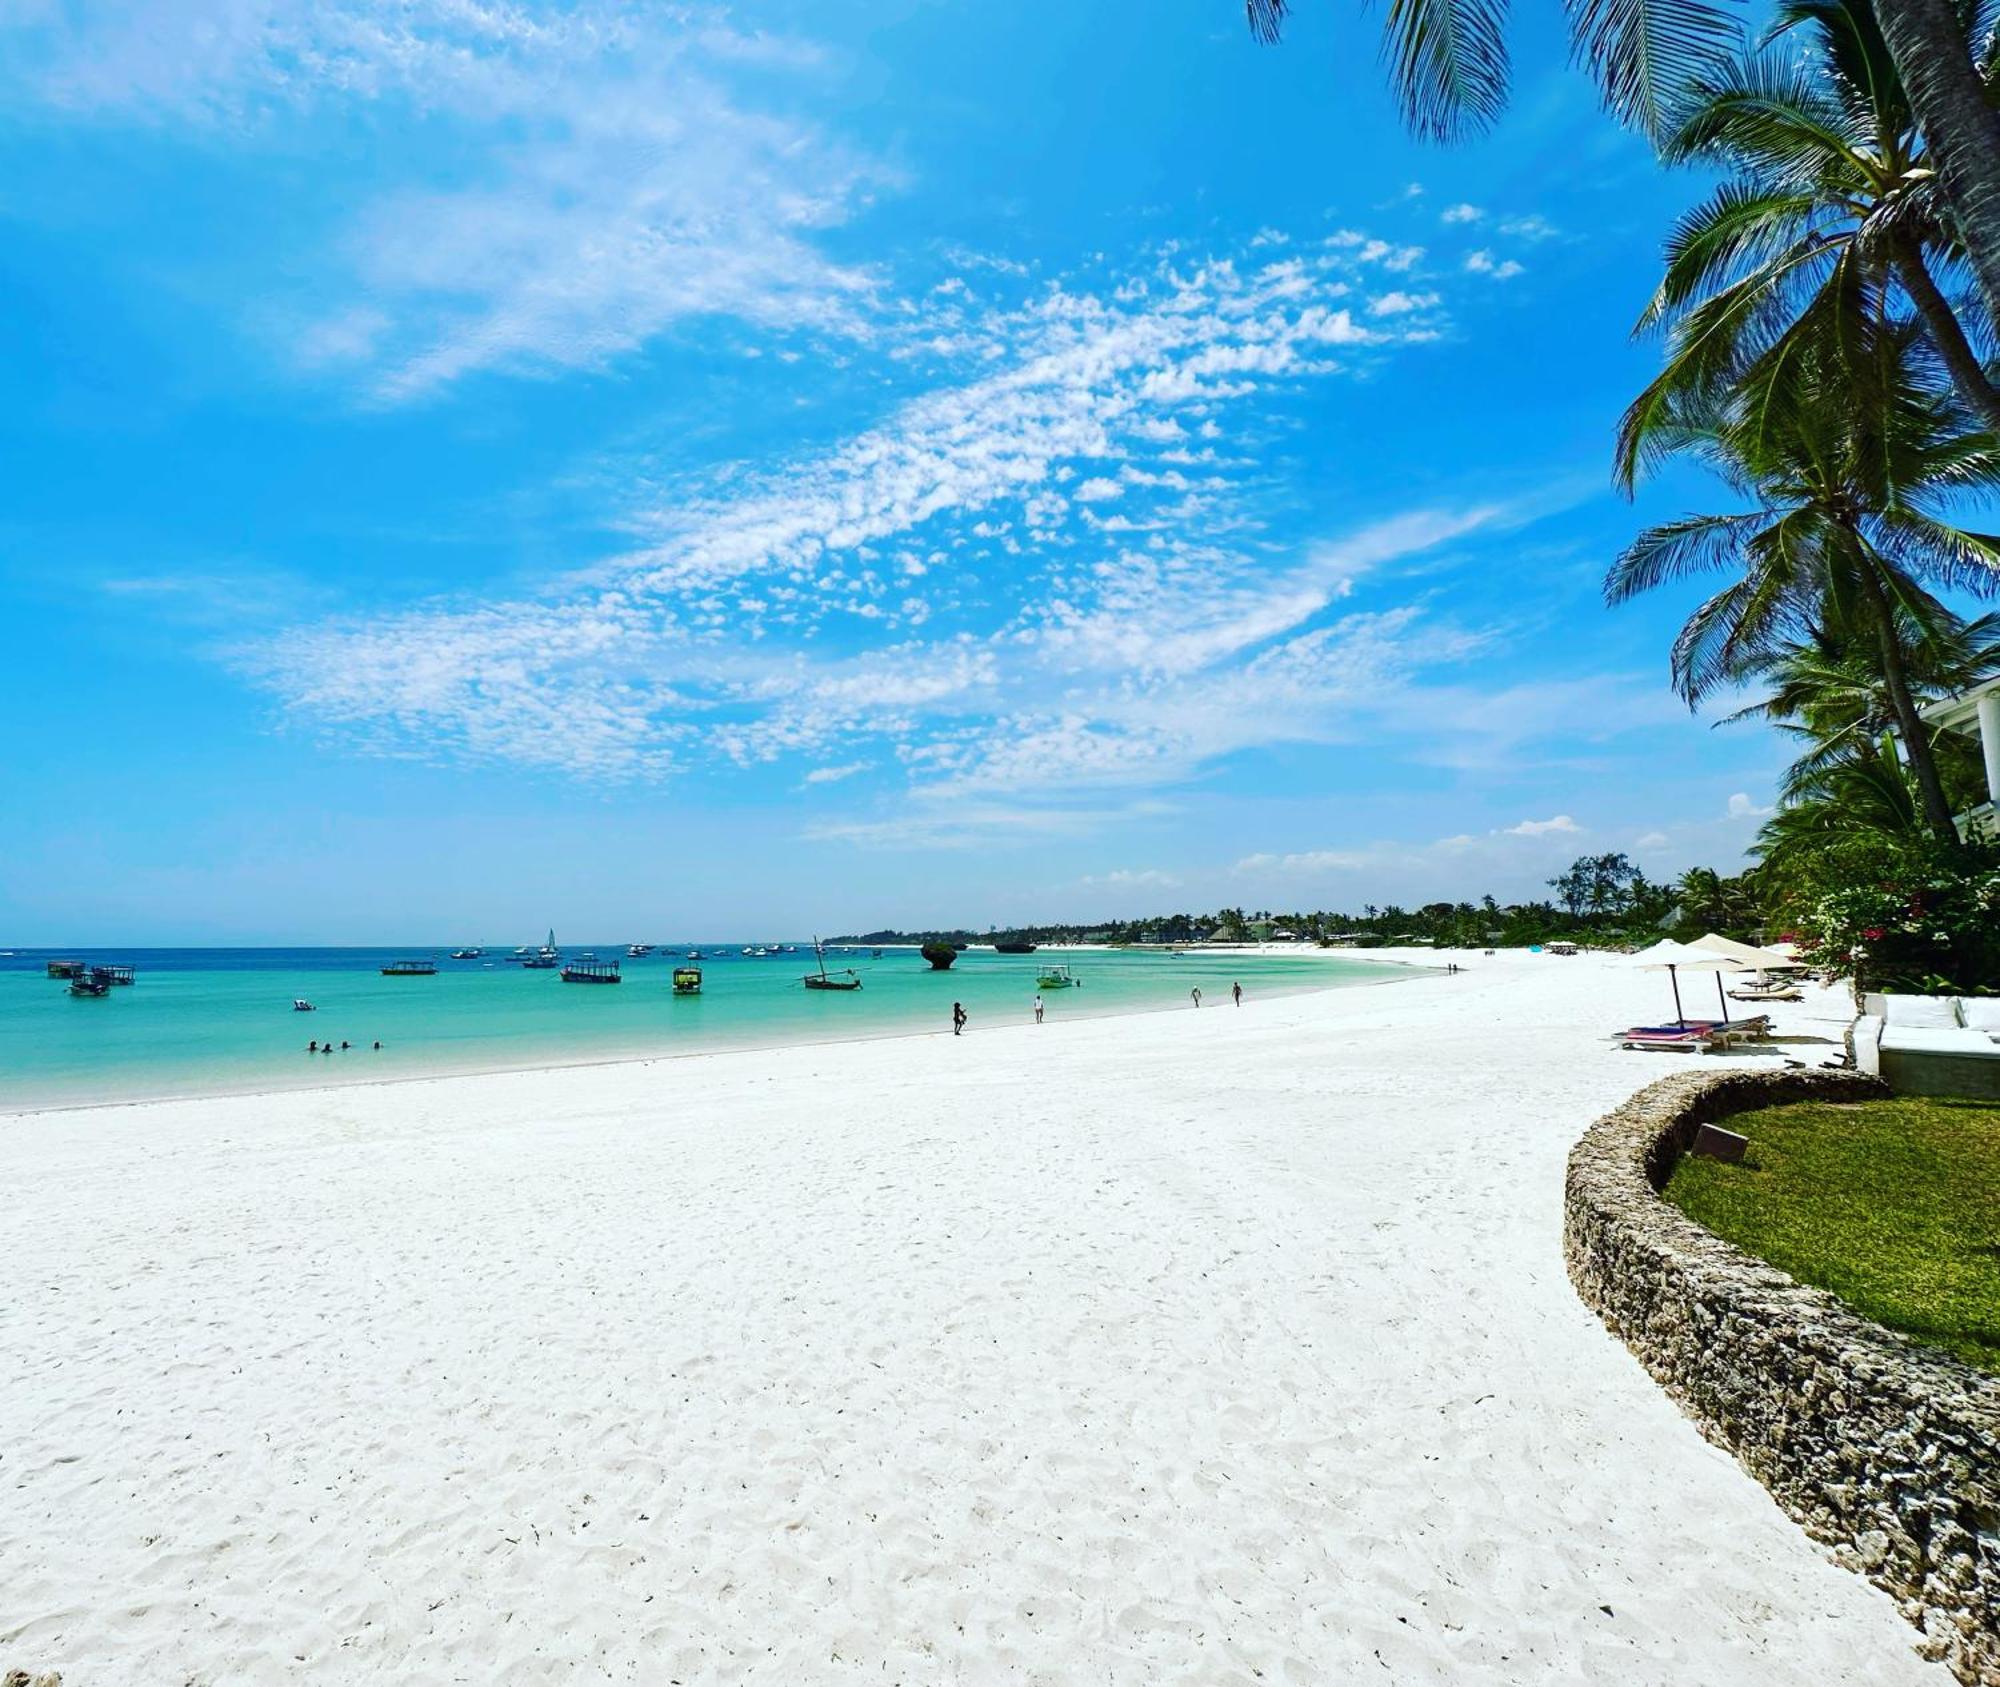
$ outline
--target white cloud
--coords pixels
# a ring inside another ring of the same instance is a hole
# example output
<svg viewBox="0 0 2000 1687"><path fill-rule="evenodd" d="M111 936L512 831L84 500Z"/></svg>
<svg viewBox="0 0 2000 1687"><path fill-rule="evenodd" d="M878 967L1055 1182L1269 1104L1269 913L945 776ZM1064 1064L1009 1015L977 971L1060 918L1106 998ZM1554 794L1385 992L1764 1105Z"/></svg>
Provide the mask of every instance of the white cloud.
<svg viewBox="0 0 2000 1687"><path fill-rule="evenodd" d="M807 785L817 785L838 782L854 776L871 768L875 764L863 760L836 765L828 765L816 767L807 772L803 782Z"/></svg>
<svg viewBox="0 0 2000 1687"><path fill-rule="evenodd" d="M1508 280L1524 273L1524 266L1512 259L1496 260L1490 251L1483 249L1472 252L1467 256L1464 267L1469 272L1485 275L1496 281Z"/></svg>
<svg viewBox="0 0 2000 1687"><path fill-rule="evenodd" d="M1072 494L1077 501L1086 503L1114 500L1123 496L1125 488L1118 480L1105 477L1093 477L1083 481Z"/></svg>
<svg viewBox="0 0 2000 1687"><path fill-rule="evenodd" d="M1553 834L1578 834L1582 829L1568 814L1559 814L1547 820L1524 820L1513 826L1502 829L1506 835L1536 837Z"/></svg>
<svg viewBox="0 0 2000 1687"><path fill-rule="evenodd" d="M1508 220L1498 225L1500 234L1530 242L1539 242L1557 237L1561 231L1537 213Z"/></svg>
<svg viewBox="0 0 2000 1687"><path fill-rule="evenodd" d="M1370 314L1378 316L1397 315L1436 307L1440 302L1440 295L1434 292L1412 293L1401 290L1394 290L1372 299L1369 306Z"/></svg>
<svg viewBox="0 0 2000 1687"><path fill-rule="evenodd" d="M1753 802L1748 793L1738 792L1729 796L1725 818L1734 819L1767 817L1775 811L1772 806L1761 806Z"/></svg>
<svg viewBox="0 0 2000 1687"><path fill-rule="evenodd" d="M1117 869L1101 875L1086 875L1078 881L1081 885L1089 887L1120 888L1177 888L1183 882L1177 876L1159 869L1143 869L1139 870Z"/></svg>
<svg viewBox="0 0 2000 1687"><path fill-rule="evenodd" d="M1467 203L1459 203L1445 209L1441 214L1441 220L1447 224L1469 224L1481 220L1485 214L1480 207Z"/></svg>
<svg viewBox="0 0 2000 1687"><path fill-rule="evenodd" d="M1636 838L1634 847L1641 850L1653 850L1666 847L1670 841L1666 833L1658 831L1650 831Z"/></svg>
<svg viewBox="0 0 2000 1687"><path fill-rule="evenodd" d="M875 279L827 255L819 240L891 177L811 122L738 93L747 67L769 88L800 69L825 74L809 45L734 32L711 16L588 0L577 8L540 10L479 0L162 0L90 0L74 9L30 10L8 45L42 104L78 121L143 123L226 134L246 153L259 141L310 149L319 112L362 113L368 125L422 124L425 144L380 148L390 170L351 178L358 208L315 261L289 267L311 278L252 325L280 340L302 368L352 375L383 400L414 398L479 370L523 374L606 364L680 321L728 315L770 330L863 333Z"/></svg>
<svg viewBox="0 0 2000 1687"><path fill-rule="evenodd" d="M1058 287L963 317L959 329L981 345L969 378L914 399L834 449L710 486L681 484L628 514L640 548L594 570L570 598L411 610L300 625L241 654L243 665L303 723L336 728L380 753L501 758L598 777L653 773L675 765L696 734L707 751L745 762L872 738L908 756L913 776L946 785L1132 782L1184 773L1204 756L1269 731L1250 711L1275 694L1333 699L1344 687L1290 675L1313 647L1269 651L1237 675L1208 722L1190 727L1162 686L1302 628L1371 564L1494 521L1495 510L1415 512L1273 569L1267 552L1217 539L1243 527L1244 466L1189 446L1189 426L1268 391L1340 374L1348 356L1380 356L1400 343L1393 323L1363 330L1339 303L1359 254L1342 250L1239 269L1229 262L1170 266L1128 280L1126 304ZM1120 463L1121 506L1144 542L1075 564L1077 464ZM980 578L1019 587L1024 601L997 630L991 618L906 646ZM830 619L878 624L891 640L839 667L800 642ZM1355 621L1338 638L1358 652L1389 624ZM962 740L955 723L983 715L998 728ZM743 640L762 641L756 664L741 658Z"/></svg>
<svg viewBox="0 0 2000 1687"><path fill-rule="evenodd" d="M1363 852L1327 850L1317 850L1282 854L1260 853L1247 856L1236 862L1232 871L1249 874L1313 875L1350 870L1368 865L1373 857Z"/></svg>

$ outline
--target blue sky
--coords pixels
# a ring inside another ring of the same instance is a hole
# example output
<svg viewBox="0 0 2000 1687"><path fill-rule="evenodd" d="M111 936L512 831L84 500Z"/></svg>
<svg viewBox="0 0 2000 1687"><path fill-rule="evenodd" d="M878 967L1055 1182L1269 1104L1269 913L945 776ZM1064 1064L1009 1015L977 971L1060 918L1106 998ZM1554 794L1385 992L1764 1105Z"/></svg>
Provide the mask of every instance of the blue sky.
<svg viewBox="0 0 2000 1687"><path fill-rule="evenodd" d="M1525 895L1581 850L1627 849L1652 873L1737 862L1784 755L1767 733L1691 720L1667 690L1665 648L1688 598L1603 609L1602 569L1640 521L1723 496L1688 482L1624 503L1608 490L1609 430L1654 355L1629 339L1667 222L1696 192L1603 119L1543 16L1523 20L1515 110L1490 140L1446 151L1407 141L1380 86L1372 23L1351 6L1308 7L1282 48L1254 45L1229 0L1119 7L854 4L539 9L454 0L26 1L0 21L0 437L8 495L0 508L1 720L13 821L0 836L0 941L341 941L758 931Z"/></svg>

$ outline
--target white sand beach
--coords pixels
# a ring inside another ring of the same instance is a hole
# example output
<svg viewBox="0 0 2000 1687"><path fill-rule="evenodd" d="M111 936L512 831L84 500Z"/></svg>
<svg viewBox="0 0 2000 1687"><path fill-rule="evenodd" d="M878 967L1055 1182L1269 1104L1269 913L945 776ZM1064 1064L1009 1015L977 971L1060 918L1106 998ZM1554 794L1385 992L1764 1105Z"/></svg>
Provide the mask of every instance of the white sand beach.
<svg viewBox="0 0 2000 1687"><path fill-rule="evenodd" d="M1468 974L1123 1019L1020 1024L924 1038L1 1118L0 1669L61 1670L64 1684L742 1682L1947 1684L1885 1597L1827 1560L1728 1457L1707 1445L1569 1289L1559 1245L1563 1157L1595 1114L1695 1057L1620 1053L1605 1032L1669 1016L1666 980L1591 958L1463 955ZM1838 1038L1812 1002L1779 1016L1799 1036Z"/></svg>

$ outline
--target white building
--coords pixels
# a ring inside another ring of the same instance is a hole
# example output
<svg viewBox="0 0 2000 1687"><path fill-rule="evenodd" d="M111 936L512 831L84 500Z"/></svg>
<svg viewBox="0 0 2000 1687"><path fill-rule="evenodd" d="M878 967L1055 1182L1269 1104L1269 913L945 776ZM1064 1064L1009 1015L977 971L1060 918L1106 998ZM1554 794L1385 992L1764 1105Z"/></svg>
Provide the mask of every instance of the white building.
<svg viewBox="0 0 2000 1687"><path fill-rule="evenodd" d="M2000 836L2000 678L1994 678L1957 697L1928 706L1920 712L1926 720L1942 729L1979 737L1983 756L1987 801L1956 817L1961 837Z"/></svg>

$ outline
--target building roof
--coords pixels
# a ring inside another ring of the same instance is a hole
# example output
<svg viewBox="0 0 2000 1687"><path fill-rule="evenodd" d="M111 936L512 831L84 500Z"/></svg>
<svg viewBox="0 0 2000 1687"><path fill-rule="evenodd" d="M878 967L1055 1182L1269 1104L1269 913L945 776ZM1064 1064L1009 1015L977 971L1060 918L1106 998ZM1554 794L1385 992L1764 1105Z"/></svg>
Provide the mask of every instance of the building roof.
<svg viewBox="0 0 2000 1687"><path fill-rule="evenodd" d="M1940 728L1962 732L1976 732L1976 712L1979 699L2000 694L2000 677L1995 677L1959 695L1926 706L1919 711L1924 718Z"/></svg>

